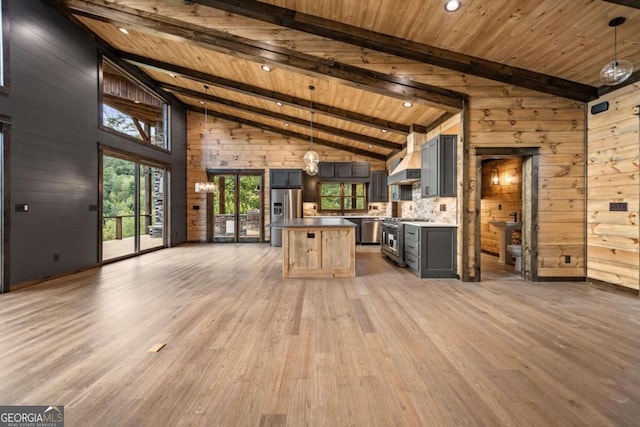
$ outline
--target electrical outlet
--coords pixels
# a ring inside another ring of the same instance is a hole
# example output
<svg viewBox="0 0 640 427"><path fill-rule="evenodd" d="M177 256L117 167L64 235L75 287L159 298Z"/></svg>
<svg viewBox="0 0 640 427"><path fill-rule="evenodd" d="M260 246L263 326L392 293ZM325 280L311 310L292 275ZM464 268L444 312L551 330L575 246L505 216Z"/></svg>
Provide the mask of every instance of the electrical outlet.
<svg viewBox="0 0 640 427"><path fill-rule="evenodd" d="M58 262L60 258L60 255L58 253L54 253L53 256L53 260L54 262Z"/></svg>
<svg viewBox="0 0 640 427"><path fill-rule="evenodd" d="M498 210L502 210L502 205L500 204L498 204Z"/></svg>
<svg viewBox="0 0 640 427"><path fill-rule="evenodd" d="M571 262L571 256L569 255L565 255L564 258L564 263L566 264L570 264Z"/></svg>
<svg viewBox="0 0 640 427"><path fill-rule="evenodd" d="M621 202L617 203L610 203L609 211L619 211L626 212L628 209L628 204L625 202Z"/></svg>
<svg viewBox="0 0 640 427"><path fill-rule="evenodd" d="M439 206L441 212L442 212L446 211L446 204L440 204L440 208Z"/></svg>

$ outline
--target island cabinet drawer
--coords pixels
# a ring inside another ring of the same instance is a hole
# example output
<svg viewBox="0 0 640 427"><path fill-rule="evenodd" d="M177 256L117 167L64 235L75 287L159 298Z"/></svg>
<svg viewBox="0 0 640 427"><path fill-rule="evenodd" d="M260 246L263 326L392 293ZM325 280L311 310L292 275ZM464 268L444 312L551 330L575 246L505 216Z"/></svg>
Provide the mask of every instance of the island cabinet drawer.
<svg viewBox="0 0 640 427"><path fill-rule="evenodd" d="M407 267L411 270L415 272L420 276L421 270L421 266L420 257L416 255L409 253L408 254L405 250L405 263Z"/></svg>
<svg viewBox="0 0 640 427"><path fill-rule="evenodd" d="M420 250L421 246L419 241L418 240L410 239L405 239L404 244L404 248L405 256L409 254L416 256L419 260L420 256Z"/></svg>
<svg viewBox="0 0 640 427"><path fill-rule="evenodd" d="M412 225L404 225L403 230L404 228L404 237L405 241L409 240L413 240L414 241L419 242L420 238L420 228Z"/></svg>

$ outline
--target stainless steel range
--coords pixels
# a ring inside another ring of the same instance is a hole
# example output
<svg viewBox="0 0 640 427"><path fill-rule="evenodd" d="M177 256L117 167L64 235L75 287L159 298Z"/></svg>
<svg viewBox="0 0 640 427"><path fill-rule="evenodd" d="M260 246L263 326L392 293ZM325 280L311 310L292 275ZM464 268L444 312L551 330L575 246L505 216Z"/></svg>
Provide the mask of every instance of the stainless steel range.
<svg viewBox="0 0 640 427"><path fill-rule="evenodd" d="M403 267L405 266L403 252L403 241L399 218L383 218L380 220L381 232L381 253L396 262Z"/></svg>
<svg viewBox="0 0 640 427"><path fill-rule="evenodd" d="M381 253L395 262L401 267L406 266L404 259L403 221L418 221L423 222L431 220L424 218L380 218L381 234Z"/></svg>

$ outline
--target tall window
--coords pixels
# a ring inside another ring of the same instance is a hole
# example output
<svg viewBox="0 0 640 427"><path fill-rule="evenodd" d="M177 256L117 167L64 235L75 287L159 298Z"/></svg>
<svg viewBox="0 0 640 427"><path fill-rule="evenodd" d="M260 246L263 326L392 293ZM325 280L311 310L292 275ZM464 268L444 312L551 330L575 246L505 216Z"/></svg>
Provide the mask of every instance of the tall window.
<svg viewBox="0 0 640 427"><path fill-rule="evenodd" d="M103 127L159 148L168 149L168 104L144 86L107 59L103 59L102 65L101 118Z"/></svg>
<svg viewBox="0 0 640 427"><path fill-rule="evenodd" d="M366 211L367 202L366 197L366 185L363 183L345 183L338 182L334 183L319 183L319 212L326 212L345 213L349 212L353 213Z"/></svg>

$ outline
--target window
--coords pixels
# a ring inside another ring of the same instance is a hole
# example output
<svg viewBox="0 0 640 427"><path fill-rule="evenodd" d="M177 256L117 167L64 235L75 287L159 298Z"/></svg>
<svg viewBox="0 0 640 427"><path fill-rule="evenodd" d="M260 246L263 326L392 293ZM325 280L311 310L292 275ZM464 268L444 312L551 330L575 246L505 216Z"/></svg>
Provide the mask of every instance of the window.
<svg viewBox="0 0 640 427"><path fill-rule="evenodd" d="M0 87L3 92L7 91L9 84L8 62L9 58L8 49L8 42L9 26L7 9L7 0L0 0L0 24L2 27L0 33Z"/></svg>
<svg viewBox="0 0 640 427"><path fill-rule="evenodd" d="M111 130L159 148L168 149L168 104L158 96L153 93L114 64L108 60L103 58L102 68L101 115L101 125Z"/></svg>
<svg viewBox="0 0 640 427"><path fill-rule="evenodd" d="M366 184L362 183L344 183L338 182L334 183L319 183L319 212L355 212L366 211L367 202L366 197Z"/></svg>

